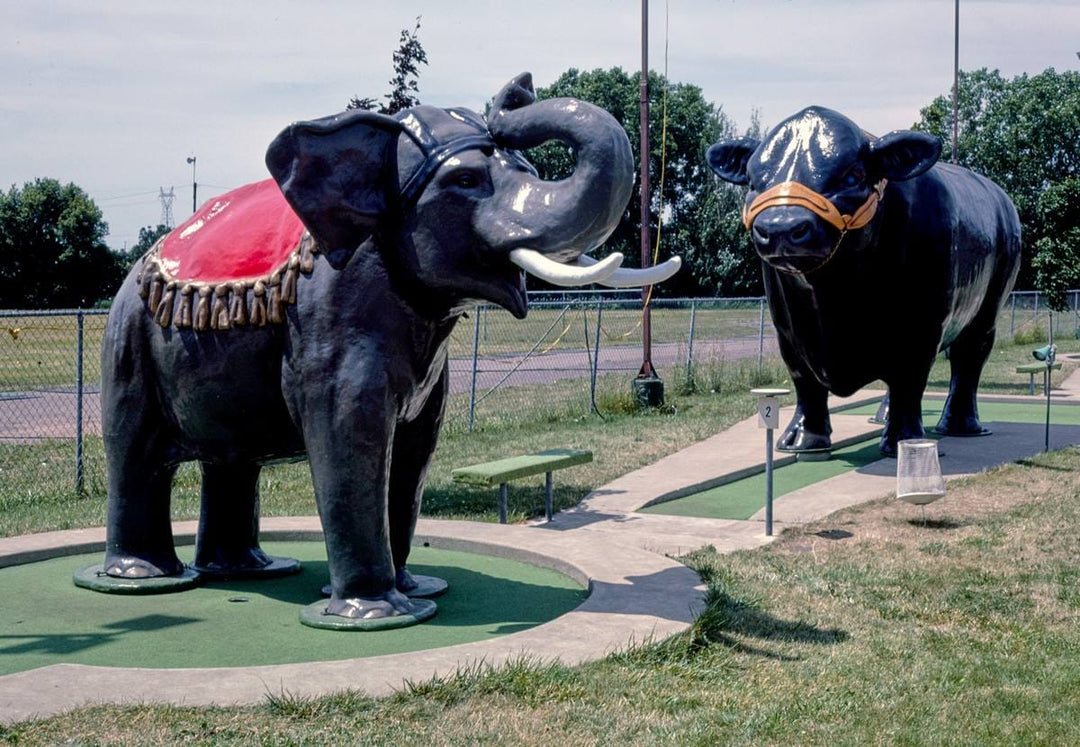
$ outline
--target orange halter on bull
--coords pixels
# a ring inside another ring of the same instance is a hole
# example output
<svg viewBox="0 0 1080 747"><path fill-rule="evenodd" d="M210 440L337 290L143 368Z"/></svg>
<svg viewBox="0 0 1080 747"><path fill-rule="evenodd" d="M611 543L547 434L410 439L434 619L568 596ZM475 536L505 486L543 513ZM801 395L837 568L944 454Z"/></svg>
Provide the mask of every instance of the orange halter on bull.
<svg viewBox="0 0 1080 747"><path fill-rule="evenodd" d="M844 237L849 230L856 230L868 224L874 216L888 181L883 178L876 183L867 199L853 214L843 215L828 198L798 182L788 181L777 184L758 195L748 206L744 205L742 216L743 223L749 231L756 217L767 208L778 206L800 206L812 212L840 231L840 236L830 252L820 264L809 270L805 270L803 274L816 271L828 264L839 248Z"/></svg>
<svg viewBox="0 0 1080 747"><path fill-rule="evenodd" d="M785 181L770 188L758 195L748 207L744 206L742 218L745 226L749 231L755 218L765 209L776 206L794 205L808 209L839 230L842 234L849 230L856 230L866 225L873 217L888 181L882 178L874 187L866 201L852 215L842 215L832 202L819 193L800 183L792 181Z"/></svg>

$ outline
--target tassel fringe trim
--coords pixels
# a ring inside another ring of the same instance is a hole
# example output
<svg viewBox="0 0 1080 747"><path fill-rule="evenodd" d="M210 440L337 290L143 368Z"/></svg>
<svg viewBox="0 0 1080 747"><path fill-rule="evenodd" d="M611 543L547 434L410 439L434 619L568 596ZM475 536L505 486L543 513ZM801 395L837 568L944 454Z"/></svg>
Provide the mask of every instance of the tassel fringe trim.
<svg viewBox="0 0 1080 747"><path fill-rule="evenodd" d="M160 241L144 255L137 279L140 297L146 300L148 309L157 324L163 327L174 325L177 329L226 330L236 327L258 327L285 322L286 306L296 304L299 274L310 274L314 268L314 256L317 252L314 240L305 231L298 245L282 266L268 276L216 283L186 282L170 277L159 258Z"/></svg>

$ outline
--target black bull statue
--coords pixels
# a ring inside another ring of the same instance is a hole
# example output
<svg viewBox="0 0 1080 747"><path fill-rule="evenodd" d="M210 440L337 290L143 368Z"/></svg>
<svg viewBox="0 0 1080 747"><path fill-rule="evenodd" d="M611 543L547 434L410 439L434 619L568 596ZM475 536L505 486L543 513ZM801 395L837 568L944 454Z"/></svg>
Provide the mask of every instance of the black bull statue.
<svg viewBox="0 0 1080 747"><path fill-rule="evenodd" d="M1019 267L1020 226L1016 210L1004 192L989 180L954 165L937 164L941 143L927 134L900 130L875 139L838 112L811 106L780 123L761 142L746 138L716 143L706 154L711 167L724 180L749 187L743 218L763 263L764 282L783 360L790 370L797 397L795 415L779 439L778 449L797 452L829 449L831 445L827 394L847 396L879 378L888 386L888 417L880 448L884 454L895 455L897 440L922 437L921 399L937 352L948 349L951 370L950 391L936 431L947 435L976 436L989 432L980 424L975 396L981 372L993 346L997 316L1013 285Z"/></svg>
<svg viewBox="0 0 1080 747"><path fill-rule="evenodd" d="M467 110L418 106L392 117L354 111L287 127L268 148L267 164L273 178L214 199L152 249L125 279L110 312L102 353L103 428L109 475L106 562L85 585L103 590L168 588L168 579L199 573L206 576L271 575L298 570L295 560L267 557L258 543L258 478L263 463L308 458L327 548L332 597L318 613L340 628L342 619L414 622L421 602L407 597L418 585L406 567L426 474L445 410L449 332L477 299L502 305L520 319L527 311L523 269L556 284L640 285L660 281L678 269L678 260L644 271L620 270L618 253L598 262L583 255L606 240L624 212L633 182L633 158L625 132L609 114L585 102L564 98L536 102L529 74L522 74L497 95L487 119ZM202 472L202 507L193 569L185 569L174 552L169 509L172 477L179 463L199 460ZM554 138L576 152L576 172L560 182L544 182L518 152Z"/></svg>

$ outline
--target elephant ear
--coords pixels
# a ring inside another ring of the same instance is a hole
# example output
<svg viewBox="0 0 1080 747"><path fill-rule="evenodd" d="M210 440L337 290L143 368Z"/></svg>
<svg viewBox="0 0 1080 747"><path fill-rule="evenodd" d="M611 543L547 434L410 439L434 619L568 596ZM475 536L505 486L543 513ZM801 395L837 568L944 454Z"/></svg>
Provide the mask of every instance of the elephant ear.
<svg viewBox="0 0 1080 747"><path fill-rule="evenodd" d="M395 201L398 187L396 148L402 125L390 117L366 111L358 110L310 121L294 123L281 132L269 146L266 156L267 167L289 203L333 265L340 266L373 232L380 218Z"/></svg>

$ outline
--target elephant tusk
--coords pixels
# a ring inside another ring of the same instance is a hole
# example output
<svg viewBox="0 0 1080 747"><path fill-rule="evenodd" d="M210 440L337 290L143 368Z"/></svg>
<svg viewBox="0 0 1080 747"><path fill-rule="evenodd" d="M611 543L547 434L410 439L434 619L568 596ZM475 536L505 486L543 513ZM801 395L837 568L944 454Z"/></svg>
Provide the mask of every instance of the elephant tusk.
<svg viewBox="0 0 1080 747"><path fill-rule="evenodd" d="M618 270L623 260L622 253L613 253L601 261L594 260L587 265L569 263L565 264L557 262L534 250L526 249L515 249L510 252L510 261L527 272L554 285L563 286L576 286L602 282Z"/></svg>
<svg viewBox="0 0 1080 747"><path fill-rule="evenodd" d="M621 268L610 274L603 280L598 282L602 285L615 288L640 287L660 283L671 277L681 268L682 262L680 257L674 256L663 263L643 269ZM585 255L580 255L577 260L579 265L587 267L596 266L598 261Z"/></svg>

